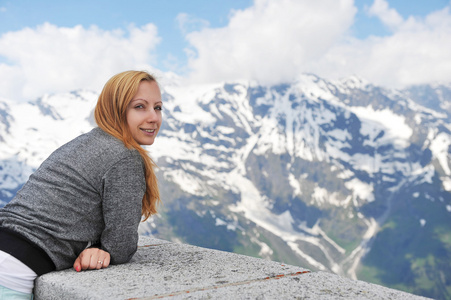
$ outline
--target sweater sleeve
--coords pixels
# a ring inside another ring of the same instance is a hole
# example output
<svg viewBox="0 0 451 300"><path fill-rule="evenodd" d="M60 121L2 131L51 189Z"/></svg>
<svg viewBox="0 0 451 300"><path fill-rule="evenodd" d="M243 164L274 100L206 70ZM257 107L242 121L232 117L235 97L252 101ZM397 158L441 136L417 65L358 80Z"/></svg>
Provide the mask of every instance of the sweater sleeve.
<svg viewBox="0 0 451 300"><path fill-rule="evenodd" d="M136 151L133 156L131 155L124 158L111 167L104 176L103 181L103 196L102 205L105 228L101 235L101 247L111 255L111 264L119 264L128 262L137 250L138 234L138 228L141 217L142 201L146 186L143 165L141 158Z"/></svg>

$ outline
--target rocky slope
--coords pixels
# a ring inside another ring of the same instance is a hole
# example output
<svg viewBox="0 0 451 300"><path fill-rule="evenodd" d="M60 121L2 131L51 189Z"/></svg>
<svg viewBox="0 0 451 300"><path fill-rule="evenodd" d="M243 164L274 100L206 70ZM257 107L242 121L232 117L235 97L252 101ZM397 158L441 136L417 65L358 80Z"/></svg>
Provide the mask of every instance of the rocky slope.
<svg viewBox="0 0 451 300"><path fill-rule="evenodd" d="M417 86L401 91L383 89L354 77L339 81L328 81L311 74L303 74L296 81L276 86L262 86L254 82L232 82L213 85L181 87L171 83L164 86L164 124L155 144L147 149L159 166L158 173L164 204L159 215L142 224L139 232L160 238L178 240L196 245L257 256L319 270L325 270L436 298L451 298L451 85ZM0 206L6 204L44 158L59 145L92 128L92 109L95 105L96 94L88 91L46 96L33 102L19 104L0 98Z"/></svg>

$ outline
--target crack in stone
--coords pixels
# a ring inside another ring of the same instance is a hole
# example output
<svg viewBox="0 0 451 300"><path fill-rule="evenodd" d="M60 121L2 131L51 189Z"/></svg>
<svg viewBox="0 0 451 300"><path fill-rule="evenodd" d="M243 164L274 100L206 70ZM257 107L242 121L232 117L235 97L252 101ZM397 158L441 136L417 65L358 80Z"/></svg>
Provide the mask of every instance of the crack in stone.
<svg viewBox="0 0 451 300"><path fill-rule="evenodd" d="M130 298L126 300L146 300L159 299L187 294L195 292L213 290L228 287L244 285L257 282L261 282L269 280L277 280L281 278L298 276L303 274L310 273L310 271L300 271L294 273L282 274L270 276L263 278L254 279L242 281L232 283L228 283L217 285L212 286L195 288L188 290L179 291L165 294L156 295L148 297L140 298Z"/></svg>

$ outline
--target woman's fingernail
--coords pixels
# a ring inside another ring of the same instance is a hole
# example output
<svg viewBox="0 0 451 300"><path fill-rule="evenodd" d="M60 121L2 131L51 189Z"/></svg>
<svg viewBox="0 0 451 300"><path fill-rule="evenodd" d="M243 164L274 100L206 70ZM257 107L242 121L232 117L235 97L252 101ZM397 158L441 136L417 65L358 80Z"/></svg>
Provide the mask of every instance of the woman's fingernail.
<svg viewBox="0 0 451 300"><path fill-rule="evenodd" d="M76 269L77 272L80 272L80 268L81 270L80 266L77 266Z"/></svg>

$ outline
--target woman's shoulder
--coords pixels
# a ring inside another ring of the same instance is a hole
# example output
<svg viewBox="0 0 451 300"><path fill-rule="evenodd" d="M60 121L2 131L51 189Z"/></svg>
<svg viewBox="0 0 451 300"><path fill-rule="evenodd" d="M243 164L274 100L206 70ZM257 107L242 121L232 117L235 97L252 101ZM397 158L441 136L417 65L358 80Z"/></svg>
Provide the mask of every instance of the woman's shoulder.
<svg viewBox="0 0 451 300"><path fill-rule="evenodd" d="M109 164L113 163L126 157L132 157L136 159L140 159L140 156L137 150L127 148L122 141L116 138L97 127L90 131L75 138L55 151L49 158L53 157L53 159L58 160L64 158L65 161L70 161L74 160L78 163L86 163L95 160L99 160Z"/></svg>
<svg viewBox="0 0 451 300"><path fill-rule="evenodd" d="M81 135L70 142L74 145L69 145L72 147L80 147L87 148L96 149L100 151L104 151L110 149L116 152L128 152L129 149L125 147L123 142L104 131L100 127L95 127L90 131L86 133Z"/></svg>

